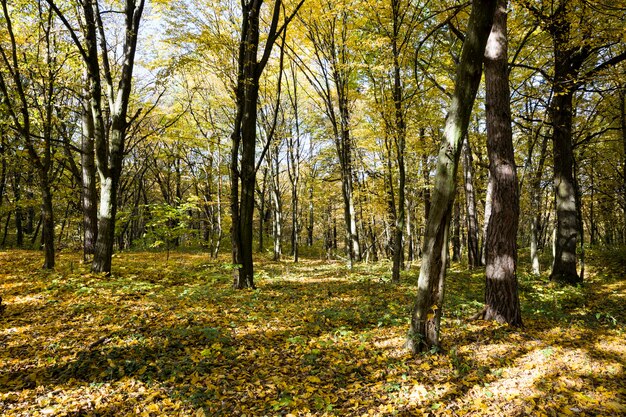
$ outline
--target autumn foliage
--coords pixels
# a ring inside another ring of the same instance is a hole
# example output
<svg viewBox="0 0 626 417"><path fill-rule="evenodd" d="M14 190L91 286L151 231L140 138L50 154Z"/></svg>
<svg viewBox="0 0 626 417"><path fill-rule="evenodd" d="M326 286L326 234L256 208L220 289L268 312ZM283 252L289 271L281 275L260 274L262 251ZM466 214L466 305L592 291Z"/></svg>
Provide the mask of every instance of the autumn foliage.
<svg viewBox="0 0 626 417"><path fill-rule="evenodd" d="M0 414L7 416L141 415L250 416L273 415L359 416L364 415L546 415L618 415L626 413L624 370L626 358L624 305L626 252L591 253L589 279L580 287L561 287L521 271L520 294L525 326L521 331L488 322L466 320L482 307L483 272L452 263L443 322L444 350L413 357L402 347L417 277L413 270L403 277L403 285L390 285L388 264L360 264L351 272L342 264L310 259L297 264L260 260L257 275L258 290L238 291L231 289L230 269L225 258L210 262L203 253L172 253L166 263L164 253L119 253L111 278L90 274L77 253L61 253L56 273L40 271L40 253L14 250L0 253L0 289L6 309L0 319Z"/></svg>

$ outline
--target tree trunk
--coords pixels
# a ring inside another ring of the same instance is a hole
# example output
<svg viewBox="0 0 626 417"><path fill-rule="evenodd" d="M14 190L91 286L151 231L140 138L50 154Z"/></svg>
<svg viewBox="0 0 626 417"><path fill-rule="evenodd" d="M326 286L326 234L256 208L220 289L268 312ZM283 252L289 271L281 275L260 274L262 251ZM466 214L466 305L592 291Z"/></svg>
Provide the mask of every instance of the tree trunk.
<svg viewBox="0 0 626 417"><path fill-rule="evenodd" d="M492 207L493 199L492 195L493 191L493 181L489 172L487 183L487 188L486 192L484 210L484 214L482 236L482 241L480 253L480 257L481 265L486 265L486 253L487 231L488 226L490 217L492 212Z"/></svg>
<svg viewBox="0 0 626 417"><path fill-rule="evenodd" d="M456 175L463 139L466 134L473 105L482 74L482 64L485 47L492 24L496 0L486 0L473 3L467 31L456 76L455 87L447 118L442 142L439 153L432 206L426 227L422 264L419 275L417 296L411 317L411 323L407 345L414 353L438 347L440 324L443 307L445 271L447 259L448 228L455 196Z"/></svg>
<svg viewBox="0 0 626 417"><path fill-rule="evenodd" d="M468 264L471 269L481 265L480 252L478 237L478 226L476 210L475 194L473 182L473 160L469 141L469 137L465 137L465 144L463 148L463 164L465 193L467 232L467 240Z"/></svg>
<svg viewBox="0 0 626 417"><path fill-rule="evenodd" d="M115 219L117 208L117 191L116 193L117 184L112 177L108 177L100 174L100 200L98 214L98 233L92 265L92 271L98 273L103 273L108 276L111 272L111 268L115 231Z"/></svg>
<svg viewBox="0 0 626 417"><path fill-rule="evenodd" d="M554 182L556 209L556 232L555 257L550 279L556 281L569 284L575 284L581 282L577 269L577 259L576 250L578 238L578 219L576 205L576 196L573 172L574 158L572 146L572 111L573 92L569 91L567 86L561 85L561 90L556 89L551 108L553 127L552 140L553 144Z"/></svg>
<svg viewBox="0 0 626 417"><path fill-rule="evenodd" d="M542 192L541 187L541 180L543 176L543 170L545 162L547 147L548 137L544 136L541 147L539 161L530 186L531 208L531 233L530 252L532 273L535 275L540 275L539 250L541 238L542 218L541 196Z"/></svg>
<svg viewBox="0 0 626 417"><path fill-rule="evenodd" d="M314 218L314 206L313 197L314 193L313 186L313 182L311 178L308 191L308 211L307 234L307 246L312 247L313 245Z"/></svg>
<svg viewBox="0 0 626 417"><path fill-rule="evenodd" d="M624 237L626 240L626 86L622 86L619 90L620 118L620 125L622 132L622 144L623 148L622 163L622 205L623 203L622 209L624 212L624 221L623 225L624 231Z"/></svg>
<svg viewBox="0 0 626 417"><path fill-rule="evenodd" d="M241 39L239 47L239 57L238 80L236 93L237 111L235 122L235 129L231 137L233 142L231 157L231 193L232 247L233 263L238 267L234 271L234 287L240 289L248 287L255 288L253 278L253 260L252 256L254 195L255 189L255 162L257 103L259 86L258 82L260 74L258 70L257 55L259 40L259 15L262 1L257 0L249 3L243 3ZM239 169L237 162L240 155L239 148L241 144L241 160ZM239 182L241 187L241 191L239 196Z"/></svg>
<svg viewBox="0 0 626 417"><path fill-rule="evenodd" d="M486 251L486 275L484 320L494 320L514 326L522 326L516 271L517 257L517 234L519 219L519 196L517 175L512 136L510 106L510 98L507 63L507 25L506 0L499 0L491 33L487 44L485 56L486 109L487 119L487 148L489 156L490 181L492 185L492 208L488 221Z"/></svg>
<svg viewBox="0 0 626 417"><path fill-rule="evenodd" d="M292 223L291 242L292 254L294 263L299 262L299 244L300 224L299 219L300 203L298 194L300 181L301 145L300 126L300 122L298 96L298 83L295 63L291 65L291 70L293 89L293 95L291 89L288 89L289 96L293 111L295 128L295 134L288 137L288 152L287 156L289 177L291 184L291 211Z"/></svg>
<svg viewBox="0 0 626 417"><path fill-rule="evenodd" d="M94 148L94 122L88 100L83 100L82 117L81 158L81 183L82 189L81 198L83 214L83 260L87 263L95 252L95 245L97 238L98 213L97 208L96 172ZM87 78L84 82L90 82Z"/></svg>
<svg viewBox="0 0 626 417"><path fill-rule="evenodd" d="M282 196L280 190L279 173L279 150L277 146L272 146L269 157L270 163L270 171L271 186L270 190L272 206L272 211L273 217L272 221L273 239L273 261L279 261L282 256L282 239L283 223Z"/></svg>
<svg viewBox="0 0 626 417"><path fill-rule="evenodd" d="M24 233L23 224L23 215L21 193L21 173L15 171L13 181L13 189L15 209L15 218L16 240L16 246L20 248L23 246Z"/></svg>
<svg viewBox="0 0 626 417"><path fill-rule="evenodd" d="M268 176L268 168L264 166L263 173L263 179L259 194L259 223L258 246L258 252L263 254L264 248L264 236L265 228L264 224L265 218L265 201L266 187Z"/></svg>
<svg viewBox="0 0 626 417"><path fill-rule="evenodd" d="M101 186L98 222L98 231L92 267L93 272L110 275L115 234L115 225L117 209L118 188L124 154L126 130L128 126L127 115L132 85L132 79L139 26L144 6L144 0L124 0L125 36L122 50L124 58L119 81L114 89L105 37L105 32L97 2L92 4L85 2L83 7L87 21L85 39L88 44L88 53L84 57L87 65L90 82L90 99L94 122L96 164ZM108 138L105 132L102 108L100 101L101 93L100 65L95 44L97 38L101 41L102 67L108 87L109 97L110 127ZM99 37L96 36L96 28L99 32Z"/></svg>
<svg viewBox="0 0 626 417"><path fill-rule="evenodd" d="M392 0L393 32L391 39L393 59L393 91L395 126L394 144L398 169L398 190L397 213L394 231L394 244L392 276L392 282L399 282L404 255L403 233L404 231L406 218L405 209L406 204L405 199L406 178L405 161L404 157L406 145L406 129L404 103L404 87L402 83L400 61L400 54L402 46L398 44L400 38L401 20L402 18L399 0Z"/></svg>
<svg viewBox="0 0 626 417"><path fill-rule="evenodd" d="M454 205L453 225L452 242L452 262L459 262L461 259L461 222L460 223L461 214L460 205L457 200Z"/></svg>
<svg viewBox="0 0 626 417"><path fill-rule="evenodd" d="M40 180L41 181L42 203L42 242L44 250L44 269L54 269L55 265L54 230L54 220L53 209L52 192L46 173Z"/></svg>

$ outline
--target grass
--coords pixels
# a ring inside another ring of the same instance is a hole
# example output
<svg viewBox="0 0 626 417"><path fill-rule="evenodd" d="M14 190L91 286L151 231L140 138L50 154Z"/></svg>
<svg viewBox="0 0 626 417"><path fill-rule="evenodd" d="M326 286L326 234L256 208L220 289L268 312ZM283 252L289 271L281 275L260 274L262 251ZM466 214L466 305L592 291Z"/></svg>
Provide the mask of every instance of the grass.
<svg viewBox="0 0 626 417"><path fill-rule="evenodd" d="M593 251L587 255L589 274L580 288L559 287L520 268L520 293L525 327L519 330L492 323L465 320L482 307L483 270L470 271L454 263L449 271L442 333L444 352L411 357L403 347L418 269L405 273L401 286L388 283L390 264L360 264L351 272L341 263L307 259L298 264L259 259L256 265L258 290L233 291L227 258L211 261L204 253L172 253L167 263L164 254L153 252L125 252L114 257L114 276L107 278L89 273L77 253L61 253L56 272L40 271L41 253L15 250L0 252L0 291L7 309L0 321L0 413L7 416L66 415L192 415L197 416L330 415L617 415L626 413L624 365L626 360L625 333L626 251Z"/></svg>

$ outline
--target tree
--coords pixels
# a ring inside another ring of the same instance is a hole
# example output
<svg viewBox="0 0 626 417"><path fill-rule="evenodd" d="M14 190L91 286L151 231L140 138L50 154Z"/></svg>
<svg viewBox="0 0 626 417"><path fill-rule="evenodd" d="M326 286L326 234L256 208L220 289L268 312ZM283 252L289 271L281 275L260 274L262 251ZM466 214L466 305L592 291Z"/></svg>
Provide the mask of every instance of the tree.
<svg viewBox="0 0 626 417"><path fill-rule="evenodd" d="M82 43L65 16L52 0L46 0L55 11L67 28L85 64L88 77L90 106L94 123L96 165L100 183L100 198L98 216L98 230L92 267L93 272L110 274L115 234L115 223L118 206L118 190L125 148L126 132L129 125L128 112L139 27L144 9L145 0L125 0L123 4L124 28L123 42L121 49L123 59L119 74L119 80L114 87L114 73L109 56L111 51L98 2L83 1L81 5L81 26L83 37ZM106 124L102 100L102 83L101 72L104 76L108 101L106 110L107 119ZM97 52L100 44L100 58Z"/></svg>
<svg viewBox="0 0 626 417"><path fill-rule="evenodd" d="M351 120L354 95L354 83L356 72L353 54L351 48L349 8L345 2L338 6L327 0L322 0L319 14L306 23L308 30L307 35L313 46L314 60L317 72L305 64L302 66L309 81L323 103L323 110L331 125L332 135L336 150L340 169L344 213L346 250L348 257L348 265L351 269L353 264L361 259L361 251L358 233L354 195L354 138L351 134L352 124Z"/></svg>
<svg viewBox="0 0 626 417"><path fill-rule="evenodd" d="M549 111L552 123L554 187L556 210L556 227L555 256L550 279L567 284L576 284L582 280L577 271L577 257L576 250L579 237L579 227L580 221L577 208L574 172L573 132L574 96L577 91L598 73L619 63L626 59L626 52L615 46L619 44L618 35L604 26L589 24L580 25L580 22L597 21L599 15L610 21L614 16L609 8L613 6L593 5L584 2L560 0L556 2L541 2L539 6L524 0L523 5L542 23L552 42L553 52L553 75L548 74L545 70L540 72L553 84L553 97L551 101Z"/></svg>
<svg viewBox="0 0 626 417"><path fill-rule="evenodd" d="M261 57L258 57L260 31L259 27L261 8L264 0L244 0L241 4L242 16L238 60L237 84L235 89L236 111L233 131L231 135L231 195L230 208L232 221L231 236L233 264L238 266L234 271L234 287L240 289L248 287L255 288L253 277L253 260L252 255L254 198L256 182L256 174L259 165L256 161L257 130L257 103L259 96L259 80L267 64L276 41L286 29L287 24L292 20L304 1L300 1L289 15L284 17L283 23L279 26L281 13L284 9L281 0L275 0L269 29ZM261 161L270 143L267 142L260 157Z"/></svg>
<svg viewBox="0 0 626 417"><path fill-rule="evenodd" d="M485 307L482 313L483 320L494 320L516 326L522 326L516 273L517 259L517 233L519 218L519 196L516 165L515 161L512 134L508 72L506 0L498 0L492 29L486 46L485 59L486 107L487 119L487 148L489 156L489 177L492 201L486 236L486 264Z"/></svg>
<svg viewBox="0 0 626 417"><path fill-rule="evenodd" d="M45 10L40 5L37 9L38 34L43 38L35 40L36 52L32 53L21 50L15 35L12 17L7 6L7 0L1 1L6 32L8 35L10 48L8 52L0 42L0 57L3 68L0 72L0 93L13 123L13 127L22 139L30 161L34 167L38 177L42 201L42 242L45 254L44 269L53 269L55 264L53 193L52 185L53 151L53 135L55 112L55 101L59 90L57 83L62 65L53 46L54 41L54 15L51 9ZM18 227L18 244L22 238L21 213L16 210L16 223ZM33 62L21 62L29 57L42 60ZM19 199L19 185L14 189L16 199Z"/></svg>
<svg viewBox="0 0 626 417"><path fill-rule="evenodd" d="M473 3L466 34L456 75L454 91L439 152L432 204L427 223L423 247L423 255L418 284L418 292L412 312L407 347L415 353L439 346L439 333L443 302L447 259L448 231L455 195L456 177L461 149L467 130L473 105L482 73L482 59L492 23L496 4L496 0L486 0Z"/></svg>
<svg viewBox="0 0 626 417"><path fill-rule="evenodd" d="M476 210L476 204L475 199L473 163L472 151L470 146L469 137L466 136L463 148L463 165L464 177L467 229L468 265L472 268L481 266L480 251L478 237L478 224Z"/></svg>

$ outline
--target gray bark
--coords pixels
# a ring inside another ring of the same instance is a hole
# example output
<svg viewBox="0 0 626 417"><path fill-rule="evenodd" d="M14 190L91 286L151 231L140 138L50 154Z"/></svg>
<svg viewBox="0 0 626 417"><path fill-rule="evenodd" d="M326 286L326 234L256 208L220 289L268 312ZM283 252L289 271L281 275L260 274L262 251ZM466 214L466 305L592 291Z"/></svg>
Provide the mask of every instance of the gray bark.
<svg viewBox="0 0 626 417"><path fill-rule="evenodd" d="M478 237L478 227L474 186L473 160L471 153L471 149L468 136L465 136L465 144L463 148L463 165L465 193L467 232L467 240L468 264L471 269L481 265L480 252Z"/></svg>
<svg viewBox="0 0 626 417"><path fill-rule="evenodd" d="M492 24L496 0L487 0L473 3L467 31L455 80L455 88L446 121L442 143L439 151L432 206L426 227L422 263L418 283L418 290L411 318L411 323L407 345L413 352L417 352L439 347L439 333L443 307L444 289L447 255L448 230L455 193L456 177L463 138L466 134L473 105L482 73L483 54Z"/></svg>

